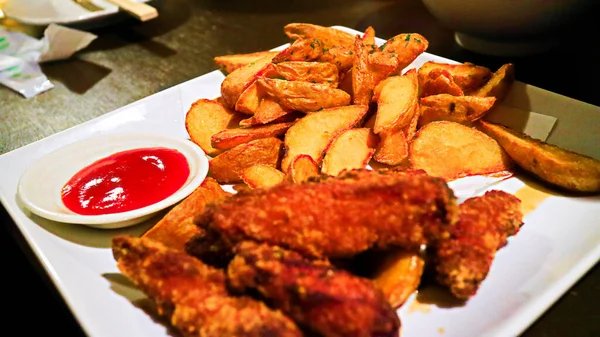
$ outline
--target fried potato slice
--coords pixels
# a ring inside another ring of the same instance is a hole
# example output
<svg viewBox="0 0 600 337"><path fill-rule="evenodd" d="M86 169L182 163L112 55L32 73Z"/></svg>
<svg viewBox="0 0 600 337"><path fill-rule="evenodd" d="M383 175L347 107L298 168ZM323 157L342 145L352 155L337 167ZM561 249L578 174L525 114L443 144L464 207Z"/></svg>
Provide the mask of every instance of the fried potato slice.
<svg viewBox="0 0 600 337"><path fill-rule="evenodd" d="M217 133L211 137L212 146L217 149L222 150L230 149L241 144L250 142L250 141L263 138L278 137L284 134L295 122L287 122L285 123L280 123L257 126L249 128L228 129Z"/></svg>
<svg viewBox="0 0 600 337"><path fill-rule="evenodd" d="M434 121L443 120L451 121L463 124L469 126L475 121L483 117L493 106L496 100L494 97L460 96L455 96L448 94L440 94L420 98L420 110L421 116L419 120L419 127Z"/></svg>
<svg viewBox="0 0 600 337"><path fill-rule="evenodd" d="M400 165L408 156L408 142L405 133L402 129L388 131L380 134L380 141L373 156L373 160L382 164L391 165L391 166Z"/></svg>
<svg viewBox="0 0 600 337"><path fill-rule="evenodd" d="M440 177L448 181L467 176L489 174L505 171L511 168L512 160L496 141L477 129L453 122L447 121L434 121L420 128L409 147L409 159L413 169L421 169L433 176Z"/></svg>
<svg viewBox="0 0 600 337"><path fill-rule="evenodd" d="M600 161L593 158L570 151L561 148L533 138L521 132L496 124L481 120L478 123L477 127L498 142L518 166L533 174L542 180L569 191L592 193L600 193Z"/></svg>
<svg viewBox="0 0 600 337"><path fill-rule="evenodd" d="M353 92L352 100L354 105L367 105L370 103L376 83L375 73L370 67L368 59L369 54L377 48L374 44L366 44L362 37L356 36L354 44L354 56L352 73L352 94Z"/></svg>
<svg viewBox="0 0 600 337"><path fill-rule="evenodd" d="M211 137L215 134L226 129L237 128L241 117L233 111L225 107L216 101L207 99L200 99L192 104L185 117L185 127L192 141L196 144L208 155L213 155L221 151L211 146Z"/></svg>
<svg viewBox="0 0 600 337"><path fill-rule="evenodd" d="M371 26L370 26L366 28L362 38L361 38L364 44L374 46L375 44L375 31L373 27Z"/></svg>
<svg viewBox="0 0 600 337"><path fill-rule="evenodd" d="M200 228L194 223L194 219L197 215L202 213L207 205L230 195L221 188L221 187L214 178L207 177L198 188L197 188L187 197L171 209L152 227L143 234L142 237L158 241L169 247L183 251L188 240L200 231Z"/></svg>
<svg viewBox="0 0 600 337"><path fill-rule="evenodd" d="M351 99L347 93L342 90L334 88L324 84L311 83L300 81L289 81L276 79L262 78L258 80L259 90L261 90L269 97L286 109L307 112L319 111L323 109L348 105Z"/></svg>
<svg viewBox="0 0 600 337"><path fill-rule="evenodd" d="M444 70L450 73L454 82L467 94L483 86L491 78L492 74L488 68L472 64L467 62L462 64L450 64L431 61L427 61L419 69L419 77L426 78L431 71L438 69Z"/></svg>
<svg viewBox="0 0 600 337"><path fill-rule="evenodd" d="M330 147L326 150L322 164L321 173L332 176L336 176L341 172L345 170L362 169L367 166L374 152L374 146L373 135L370 129L366 128L355 128L346 130L333 140Z"/></svg>
<svg viewBox="0 0 600 337"><path fill-rule="evenodd" d="M419 97L425 97L440 94L449 94L455 96L463 96L464 94L463 90L455 83L451 74L447 70L441 69L434 69L425 76L418 75L420 92Z"/></svg>
<svg viewBox="0 0 600 337"><path fill-rule="evenodd" d="M410 143L414 137L416 133L418 125L418 121L420 120L420 116L421 116L419 109L417 109L419 110L415 113L408 126L406 126L403 130L405 134L407 142Z"/></svg>
<svg viewBox="0 0 600 337"><path fill-rule="evenodd" d="M258 108L260 104L261 98L259 94L258 87L255 80L250 86L245 89L239 97L235 105L235 110L242 113L246 114L253 115Z"/></svg>
<svg viewBox="0 0 600 337"><path fill-rule="evenodd" d="M239 125L245 127L268 124L272 122L276 123L289 122L305 115L302 113L295 113L291 110L284 108L278 103L269 98L265 98L261 100L258 108L252 117L240 121Z"/></svg>
<svg viewBox="0 0 600 337"><path fill-rule="evenodd" d="M354 56L353 55L354 53L352 45L348 46L336 46L326 49L324 49L322 55L317 58L317 61L322 62L330 63L336 65L338 69L339 73L343 74L347 72L353 65Z"/></svg>
<svg viewBox="0 0 600 337"><path fill-rule="evenodd" d="M259 188L266 188L282 183L285 179L286 175L282 172L275 168L271 166L265 165L252 165L242 171L241 176L242 181L252 189Z"/></svg>
<svg viewBox="0 0 600 337"><path fill-rule="evenodd" d="M323 42L327 47L340 46L352 46L355 37L351 34L334 28L305 23L290 23L284 27L284 33L290 38L294 40L305 39L317 39Z"/></svg>
<svg viewBox="0 0 600 337"><path fill-rule="evenodd" d="M308 155L302 154L299 155L293 160L288 169L288 175L293 183L302 183L308 180L313 177L318 177L320 174L319 169L315 161Z"/></svg>
<svg viewBox="0 0 600 337"><path fill-rule="evenodd" d="M345 73L340 73L342 74L338 88L344 91L350 95L352 97L354 96L353 91L353 77L352 73L354 69L353 67L349 68Z"/></svg>
<svg viewBox="0 0 600 337"><path fill-rule="evenodd" d="M399 74L403 69L411 63L422 53L427 49L428 43L426 39L418 34L401 34L389 40L381 47L365 42L364 38L357 37L354 44L354 52L355 56L354 60L353 79L353 100L354 104L368 104L371 100L374 88L382 81L391 76Z"/></svg>
<svg viewBox="0 0 600 337"><path fill-rule="evenodd" d="M289 62L282 62L274 65L274 68L278 75L282 76L285 80L292 81L300 81L325 84L333 88L337 88L339 80L338 69L336 65L329 63L311 62L291 61Z"/></svg>
<svg viewBox="0 0 600 337"><path fill-rule="evenodd" d="M372 278L376 286L382 290L389 303L396 309L402 306L411 294L415 292L420 284L425 264L423 257L418 252L414 252L398 249L394 249L386 252Z"/></svg>
<svg viewBox="0 0 600 337"><path fill-rule="evenodd" d="M279 52L273 51L262 51L258 52L242 54L224 55L215 57L214 61L222 70L228 74L238 69L248 65L253 62L255 62L262 58L267 57L273 57Z"/></svg>
<svg viewBox="0 0 600 337"><path fill-rule="evenodd" d="M222 184L226 184L242 182L241 173L247 168L253 165L261 164L277 168L282 147L282 141L277 138L272 137L258 139L245 143L239 145L222 153L210 160L209 171L209 175Z"/></svg>
<svg viewBox="0 0 600 337"><path fill-rule="evenodd" d="M427 50L429 43L425 37L416 33L404 33L395 36L387 40L379 49L384 55L388 55L395 59L397 72L405 68L409 65L420 55Z"/></svg>
<svg viewBox="0 0 600 337"><path fill-rule="evenodd" d="M321 40L312 38L314 39L302 39L294 41L290 46L281 51L272 59L272 63L276 64L278 63L290 61L316 61L320 57L321 57L326 49Z"/></svg>
<svg viewBox="0 0 600 337"><path fill-rule="evenodd" d="M348 129L352 128L360 122L368 110L368 106L362 106L351 105L341 107L326 109L317 113L309 114L305 117L300 119L291 127L287 131L284 139L285 155L282 161L281 166L283 172L287 172L291 163L298 156L304 154L308 155L319 165L325 152L335 138L340 134Z"/></svg>
<svg viewBox="0 0 600 337"><path fill-rule="evenodd" d="M252 62L246 66L238 69L226 76L221 85L221 96L225 103L224 105L230 108L234 108L237 101L241 94L259 77L271 70L271 62L274 56L272 55L268 55L256 61Z"/></svg>
<svg viewBox="0 0 600 337"><path fill-rule="evenodd" d="M373 129L376 134L395 129L399 129L407 126L418 111L418 83L416 71L411 68L405 75L389 77L381 82L375 89L373 98L377 103L377 108L375 124Z"/></svg>
<svg viewBox="0 0 600 337"><path fill-rule="evenodd" d="M495 97L497 103L502 102L509 92L511 87L515 80L514 65L509 63L501 66L492 76L490 80L485 83L482 87L470 94L474 96L485 97Z"/></svg>

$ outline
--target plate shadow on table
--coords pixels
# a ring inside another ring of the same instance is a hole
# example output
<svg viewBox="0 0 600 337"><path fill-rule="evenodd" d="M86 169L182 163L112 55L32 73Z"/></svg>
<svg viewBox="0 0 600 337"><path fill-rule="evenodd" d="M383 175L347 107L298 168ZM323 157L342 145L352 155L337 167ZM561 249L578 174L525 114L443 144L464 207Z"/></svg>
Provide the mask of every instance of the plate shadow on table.
<svg viewBox="0 0 600 337"><path fill-rule="evenodd" d="M110 74L112 70L97 64L75 57L68 60L45 63L41 65L43 71L51 80L55 80L60 82L71 91L80 94L84 94L89 90L97 83Z"/></svg>
<svg viewBox="0 0 600 337"><path fill-rule="evenodd" d="M164 210L158 213L153 217L146 221L133 226L117 229L99 229L77 224L62 223L49 220L31 213L25 207L18 197L16 197L16 202L22 212L27 215L29 219L48 232L63 239L83 246L97 248L112 248L112 238L116 236L129 234L135 236L140 236L146 231L153 226L165 215L168 210Z"/></svg>

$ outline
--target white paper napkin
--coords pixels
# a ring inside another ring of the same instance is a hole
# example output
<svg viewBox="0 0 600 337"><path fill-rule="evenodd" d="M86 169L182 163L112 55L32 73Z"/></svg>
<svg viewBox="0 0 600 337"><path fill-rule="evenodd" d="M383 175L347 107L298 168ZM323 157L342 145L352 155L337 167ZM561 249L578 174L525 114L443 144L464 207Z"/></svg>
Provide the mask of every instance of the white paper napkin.
<svg viewBox="0 0 600 337"><path fill-rule="evenodd" d="M18 92L28 99L54 87L40 69L39 63L67 59L80 50L88 46L97 36L90 33L54 24L50 24L45 31L43 38L39 40L22 33L12 31L0 26L0 83Z"/></svg>

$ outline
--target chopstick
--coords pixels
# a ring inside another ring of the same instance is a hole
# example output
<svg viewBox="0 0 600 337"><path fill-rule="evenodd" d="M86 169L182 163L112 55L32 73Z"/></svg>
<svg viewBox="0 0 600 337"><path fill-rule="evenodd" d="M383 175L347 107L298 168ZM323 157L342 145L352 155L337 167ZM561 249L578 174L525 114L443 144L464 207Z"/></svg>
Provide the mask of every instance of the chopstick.
<svg viewBox="0 0 600 337"><path fill-rule="evenodd" d="M110 2L118 6L123 10L142 21L146 21L157 17L158 13L155 8L144 3L141 3L130 0L107 0Z"/></svg>

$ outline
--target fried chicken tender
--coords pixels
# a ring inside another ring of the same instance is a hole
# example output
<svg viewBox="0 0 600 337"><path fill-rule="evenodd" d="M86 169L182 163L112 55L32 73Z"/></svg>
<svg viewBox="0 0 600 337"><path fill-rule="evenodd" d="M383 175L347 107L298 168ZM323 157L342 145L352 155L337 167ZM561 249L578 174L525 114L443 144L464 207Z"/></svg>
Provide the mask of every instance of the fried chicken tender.
<svg viewBox="0 0 600 337"><path fill-rule="evenodd" d="M295 320L298 324L324 337L340 337L344 336L361 337L379 336L384 337L398 336L400 321L395 311L387 301L384 295L371 281L334 268L328 262L307 260L297 252L285 250L279 247L245 241L236 247L236 254L226 270L230 287L239 291L255 289L268 300L271 305L280 309Z"/></svg>
<svg viewBox="0 0 600 337"><path fill-rule="evenodd" d="M483 196L470 198L460 205L460 217L458 222L452 230L450 239L440 240L436 248L435 254L437 278L441 284L449 287L453 295L460 299L467 299L475 294L482 282L488 274L496 252L507 244L507 237L517 234L523 222L520 207L520 200L511 194L501 191L494 190L486 192Z"/></svg>
<svg viewBox="0 0 600 337"><path fill-rule="evenodd" d="M304 336L294 322L279 311L271 310L264 304L249 297L231 297L227 291L224 271L207 266L193 257L150 239L123 235L113 238L113 254L121 272L150 297L157 305L159 314L169 317L172 325L180 331L183 336L208 337L238 336L243 337L283 336L296 337Z"/></svg>
<svg viewBox="0 0 600 337"><path fill-rule="evenodd" d="M267 189L255 189L249 192L239 193L216 205L209 205L204 213L195 220L201 228L218 232L225 246L233 247L235 243L248 240L262 242L298 251L308 257L344 258L353 256L370 248L386 248L396 246L418 250L421 245L449 236L449 230L458 218L458 209L453 192L442 179L421 174L386 171L353 170L341 174L338 178L322 179L301 184L283 183Z"/></svg>

